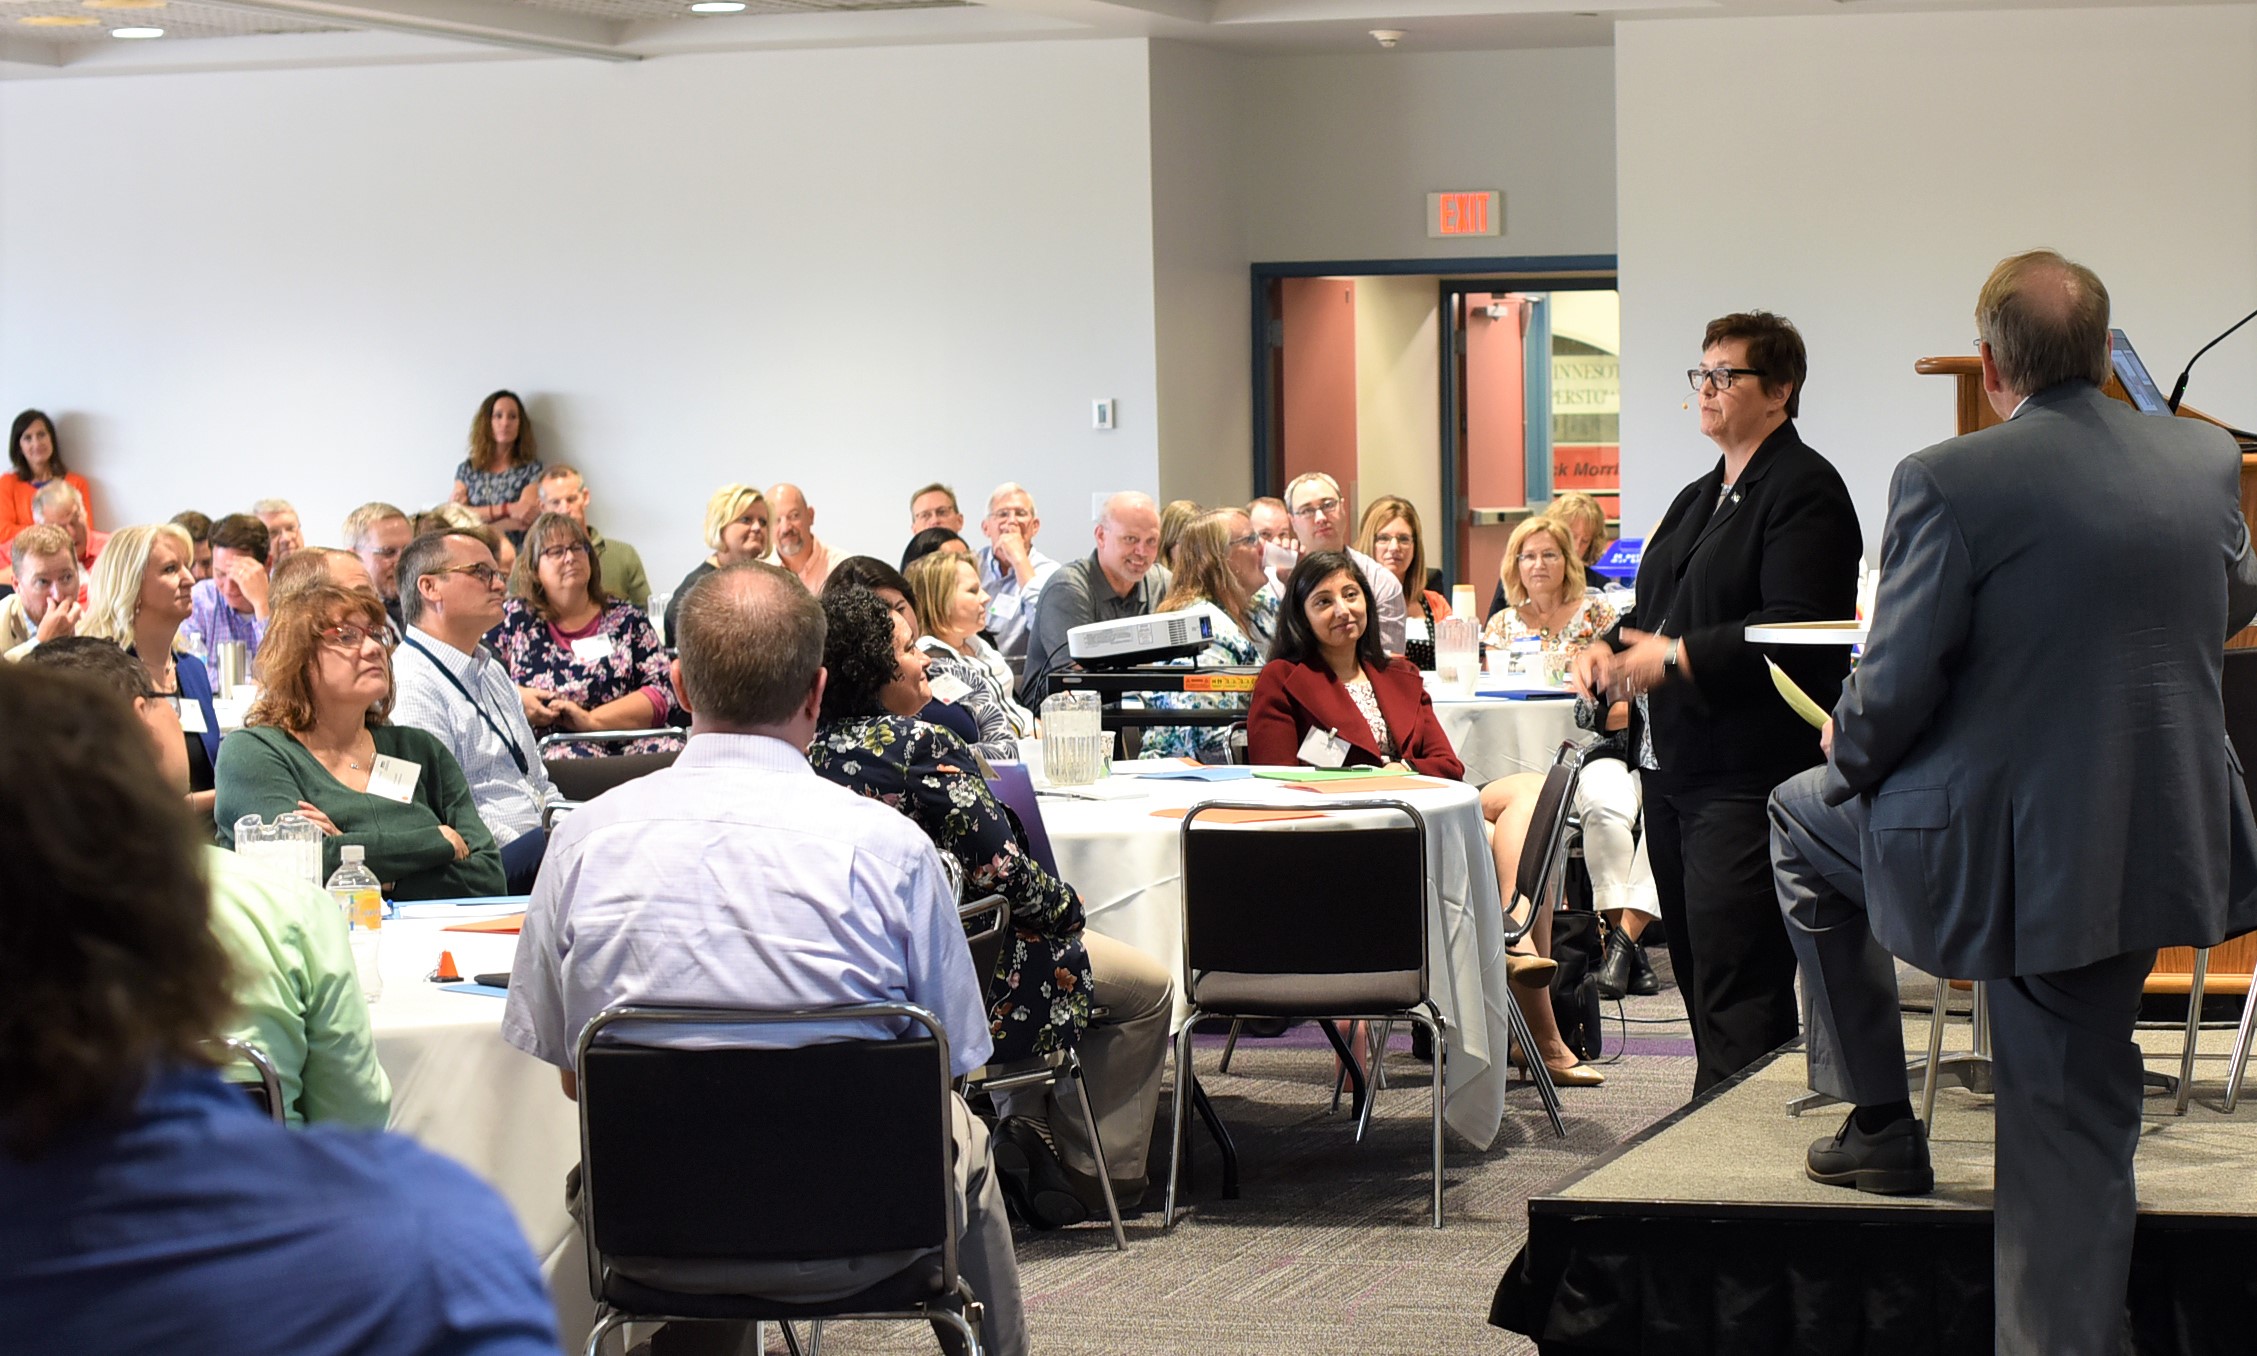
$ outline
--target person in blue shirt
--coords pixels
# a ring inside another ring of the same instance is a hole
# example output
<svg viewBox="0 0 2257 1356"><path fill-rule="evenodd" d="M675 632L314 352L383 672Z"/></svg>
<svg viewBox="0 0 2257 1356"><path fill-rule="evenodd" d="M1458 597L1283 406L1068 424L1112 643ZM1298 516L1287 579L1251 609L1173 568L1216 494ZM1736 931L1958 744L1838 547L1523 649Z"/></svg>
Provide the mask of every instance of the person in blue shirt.
<svg viewBox="0 0 2257 1356"><path fill-rule="evenodd" d="M343 1128L284 1129L218 1075L209 1038L230 1024L229 958L208 922L208 887L198 867L198 838L184 804L162 786L141 725L121 697L84 678L15 664L0 671L0 931L0 1334L0 1344L86 1356L158 1352L228 1352L232 1356L554 1356L558 1347L551 1305L528 1247L500 1197L464 1169L395 1135Z"/></svg>

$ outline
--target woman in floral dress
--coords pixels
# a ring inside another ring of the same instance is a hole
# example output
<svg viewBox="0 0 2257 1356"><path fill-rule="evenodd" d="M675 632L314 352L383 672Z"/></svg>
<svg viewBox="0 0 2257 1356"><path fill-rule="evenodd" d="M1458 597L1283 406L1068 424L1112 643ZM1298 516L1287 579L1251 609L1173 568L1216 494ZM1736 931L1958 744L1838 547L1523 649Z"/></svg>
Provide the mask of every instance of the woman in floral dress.
<svg viewBox="0 0 2257 1356"><path fill-rule="evenodd" d="M510 578L510 596L502 621L488 638L525 696L529 718L546 733L651 729L666 726L676 713L670 678L671 651L663 647L645 612L606 593L584 526L567 514L543 514L534 521ZM547 757L581 757L605 754L659 752L680 747L677 738L655 736L623 743L567 742L544 750Z"/></svg>

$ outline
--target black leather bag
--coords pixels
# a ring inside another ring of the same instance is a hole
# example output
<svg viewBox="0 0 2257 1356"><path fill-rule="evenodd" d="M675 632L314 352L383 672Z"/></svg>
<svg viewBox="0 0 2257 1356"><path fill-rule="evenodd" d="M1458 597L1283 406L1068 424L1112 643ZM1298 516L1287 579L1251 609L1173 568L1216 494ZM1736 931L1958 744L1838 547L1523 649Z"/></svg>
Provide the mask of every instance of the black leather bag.
<svg viewBox="0 0 2257 1356"><path fill-rule="evenodd" d="M1602 1032L1602 1010L1597 978L1604 950L1598 916L1587 909L1560 909L1552 919L1552 957L1557 965L1550 992L1555 1018L1564 1043L1583 1060L1595 1060L1601 1056Z"/></svg>

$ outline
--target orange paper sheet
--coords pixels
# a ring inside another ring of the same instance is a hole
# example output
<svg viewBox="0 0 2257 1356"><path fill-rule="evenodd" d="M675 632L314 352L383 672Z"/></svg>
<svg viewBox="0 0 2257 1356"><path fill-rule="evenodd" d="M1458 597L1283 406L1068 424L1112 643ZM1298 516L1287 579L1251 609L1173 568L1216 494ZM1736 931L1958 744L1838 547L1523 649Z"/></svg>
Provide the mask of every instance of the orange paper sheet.
<svg viewBox="0 0 2257 1356"><path fill-rule="evenodd" d="M1202 823L1239 824L1327 817L1323 811L1287 809L1266 810L1254 809L1218 808L1203 812L1200 817ZM1152 817L1182 819L1188 812L1189 807L1175 807L1151 811Z"/></svg>
<svg viewBox="0 0 2257 1356"><path fill-rule="evenodd" d="M516 935L520 933L525 915L520 913L490 917L445 927L444 931L459 932Z"/></svg>
<svg viewBox="0 0 2257 1356"><path fill-rule="evenodd" d="M1359 792L1412 791L1438 788L1450 784L1436 779L1404 774L1386 774L1360 778L1344 778L1305 782L1288 782L1283 784L1297 790L1323 795L1338 793Z"/></svg>

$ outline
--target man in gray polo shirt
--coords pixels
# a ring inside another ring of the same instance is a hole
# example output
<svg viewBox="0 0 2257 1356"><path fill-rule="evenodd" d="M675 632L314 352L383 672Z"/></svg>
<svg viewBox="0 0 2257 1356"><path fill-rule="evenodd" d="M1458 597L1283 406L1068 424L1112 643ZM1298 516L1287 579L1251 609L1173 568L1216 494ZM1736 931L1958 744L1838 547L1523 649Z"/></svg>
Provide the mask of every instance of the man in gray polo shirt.
<svg viewBox="0 0 2257 1356"><path fill-rule="evenodd" d="M1066 651L1069 630L1090 622L1148 615L1155 612L1172 585L1168 568L1156 564L1160 534L1158 510L1152 497L1138 492L1120 492L1108 498L1094 532L1096 548L1089 557L1059 567L1042 587L1028 645L1020 699L1035 708L1048 693L1050 674L1076 666Z"/></svg>

